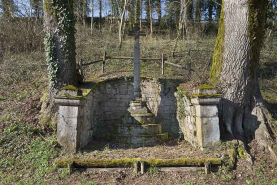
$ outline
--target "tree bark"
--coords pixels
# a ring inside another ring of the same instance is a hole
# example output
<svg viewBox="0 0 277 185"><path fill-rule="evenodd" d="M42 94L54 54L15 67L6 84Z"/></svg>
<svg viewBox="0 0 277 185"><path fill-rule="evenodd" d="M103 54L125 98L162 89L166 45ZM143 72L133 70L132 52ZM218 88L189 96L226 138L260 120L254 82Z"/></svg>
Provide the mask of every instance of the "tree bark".
<svg viewBox="0 0 277 185"><path fill-rule="evenodd" d="M119 36L119 46L121 47L123 38L122 34L123 36L122 29L124 30L123 27L124 22L125 18L126 7L127 5L127 0L124 1L123 9L121 15L120 23L119 28L119 32L118 30Z"/></svg>
<svg viewBox="0 0 277 185"><path fill-rule="evenodd" d="M55 1L48 0L44 0L44 21L46 36L46 56L48 64L48 68L50 83L50 88L57 89L67 85L77 85L76 57L75 36L75 24L73 12L73 0L60 0L62 1L54 0Z"/></svg>
<svg viewBox="0 0 277 185"><path fill-rule="evenodd" d="M128 21L129 25L129 30L132 30L133 28L133 27L135 20L135 0L129 0L128 6L128 10L129 22Z"/></svg>
<svg viewBox="0 0 277 185"><path fill-rule="evenodd" d="M157 0L156 3L157 13L158 19L158 23L160 26L162 15L161 4L161 0Z"/></svg>
<svg viewBox="0 0 277 185"><path fill-rule="evenodd" d="M222 135L230 134L231 138L240 139L244 141L250 141L255 137L261 147L271 149L271 137L275 133L271 126L271 117L264 105L259 88L258 77L259 61L260 51L266 18L266 14L267 0L224 0L224 8L223 6L219 26L219 31L215 47L212 69L211 70L211 79L213 83L217 83L222 92L223 98L220 108L220 117L223 129L226 132Z"/></svg>
<svg viewBox="0 0 277 185"><path fill-rule="evenodd" d="M153 25L152 10L152 1L150 0L148 0L149 4L149 11L150 25L150 35L152 38L153 32Z"/></svg>
<svg viewBox="0 0 277 185"><path fill-rule="evenodd" d="M94 23L94 0L91 0L91 35L93 33Z"/></svg>
<svg viewBox="0 0 277 185"><path fill-rule="evenodd" d="M88 7L87 0L84 0L82 3L82 21L84 28L86 28L86 24L87 10Z"/></svg>
<svg viewBox="0 0 277 185"><path fill-rule="evenodd" d="M184 22L185 30L186 34L186 38L189 39L192 31L191 32L192 27L192 23L191 25L193 18L193 0L186 0L185 3L186 1L186 5L185 12L186 18Z"/></svg>
<svg viewBox="0 0 277 185"><path fill-rule="evenodd" d="M45 41L46 55L46 59L48 66L49 86L49 90L44 96L41 110L40 121L41 126L45 128L55 130L55 125L57 121L57 111L58 107L54 102L54 98L59 92L59 88L69 85L78 86L78 77L76 68L75 35L75 24L73 10L73 0L44 0L44 24L46 35Z"/></svg>
<svg viewBox="0 0 277 185"><path fill-rule="evenodd" d="M196 0L196 4L195 15L195 21L199 23L201 20L201 0Z"/></svg>
<svg viewBox="0 0 277 185"><path fill-rule="evenodd" d="M102 30L102 0L99 0L99 29L101 33Z"/></svg>
<svg viewBox="0 0 277 185"><path fill-rule="evenodd" d="M151 5L149 4L149 0L145 0L145 6L146 16L146 20L148 27L150 24L150 11Z"/></svg>
<svg viewBox="0 0 277 185"><path fill-rule="evenodd" d="M214 4L212 0L209 0L208 3L208 17L209 23L212 23L213 17L212 18L213 14L213 10Z"/></svg>
<svg viewBox="0 0 277 185"><path fill-rule="evenodd" d="M141 0L136 0L136 12L135 23L140 23L141 13Z"/></svg>

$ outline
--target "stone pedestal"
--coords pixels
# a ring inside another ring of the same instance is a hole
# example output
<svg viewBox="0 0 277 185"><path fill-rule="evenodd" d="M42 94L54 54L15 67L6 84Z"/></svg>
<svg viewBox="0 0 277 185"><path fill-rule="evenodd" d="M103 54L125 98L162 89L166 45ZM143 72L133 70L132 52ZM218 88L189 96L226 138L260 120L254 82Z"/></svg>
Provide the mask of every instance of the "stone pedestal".
<svg viewBox="0 0 277 185"><path fill-rule="evenodd" d="M57 140L60 145L70 152L75 153L80 149L81 145L81 126L83 119L83 110L84 100L76 98L55 98L55 103L59 105L58 117L57 132Z"/></svg>
<svg viewBox="0 0 277 185"><path fill-rule="evenodd" d="M219 104L220 100L219 96L214 89L198 89L193 92L191 102L194 107L195 111L195 115L196 129L198 146L202 149L201 150L212 148L220 142L220 133L219 124L218 109L217 105Z"/></svg>
<svg viewBox="0 0 277 185"><path fill-rule="evenodd" d="M128 113L121 117L119 124L115 124L114 127L115 128L114 133L110 136L110 140L113 142L122 144L126 146L138 147L154 145L159 141L164 141L168 139L168 133L162 133L162 126L155 123L155 116L147 107L146 102L139 99L135 100L131 102L128 109Z"/></svg>

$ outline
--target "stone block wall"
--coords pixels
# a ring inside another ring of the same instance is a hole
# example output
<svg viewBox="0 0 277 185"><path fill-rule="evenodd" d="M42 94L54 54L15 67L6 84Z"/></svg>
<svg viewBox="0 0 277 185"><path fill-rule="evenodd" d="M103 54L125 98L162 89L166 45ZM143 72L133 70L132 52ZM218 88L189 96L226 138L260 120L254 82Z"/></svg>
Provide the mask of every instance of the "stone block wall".
<svg viewBox="0 0 277 185"><path fill-rule="evenodd" d="M119 79L113 79L106 81L100 82L93 87L93 90L87 95L86 102L83 109L84 111L84 120L82 126L82 136L81 141L83 147L92 139L106 139L109 133L115 132L115 124L119 122L121 117L125 115L129 106L130 102L134 99L133 94L133 78L121 78ZM147 106L156 117L156 123L161 124L164 132L168 132L170 136L175 137L179 135L179 124L176 118L176 99L174 95L178 83L174 81L161 80L146 78L142 78L141 82L142 100L147 102Z"/></svg>
<svg viewBox="0 0 277 185"><path fill-rule="evenodd" d="M220 99L220 95L216 94L216 91L212 89L206 90L208 89L197 89L189 96L180 89L175 94L177 101L177 116L179 124L181 130L184 135L184 139L190 142L193 146L200 147L202 150L212 148L219 144L220 138L219 120L218 113L218 109L217 105L219 104Z"/></svg>
<svg viewBox="0 0 277 185"><path fill-rule="evenodd" d="M177 101L177 118L179 122L179 126L183 134L185 140L190 142L194 147L198 146L197 136L196 121L196 115L195 108L191 102L190 98L184 94L183 94L181 90L180 90L175 93L175 94Z"/></svg>
<svg viewBox="0 0 277 185"><path fill-rule="evenodd" d="M123 116L127 114L130 102L134 100L133 93L133 78L118 78L100 82L91 87L90 91L85 95L79 96L78 91L73 94L63 93L63 95L54 99L59 106L57 136L59 143L70 151L75 152L88 145L90 141L95 140L108 139L109 134L115 133L118 128L118 124L122 120ZM177 92L178 81L170 80L162 80L143 78L141 80L141 88L142 100L146 102L148 108L155 116L155 123L161 125L163 133L167 132L169 136L178 137L182 132L185 140L189 141L192 145L203 149L213 147L219 143L220 137L218 113L218 109L217 105L220 99L215 90L197 90L190 96L179 89Z"/></svg>

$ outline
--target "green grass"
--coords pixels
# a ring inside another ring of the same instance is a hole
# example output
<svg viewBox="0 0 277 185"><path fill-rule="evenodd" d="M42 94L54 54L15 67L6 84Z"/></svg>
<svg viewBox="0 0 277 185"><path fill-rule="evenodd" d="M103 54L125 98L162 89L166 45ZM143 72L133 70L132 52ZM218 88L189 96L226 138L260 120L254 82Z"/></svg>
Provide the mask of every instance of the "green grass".
<svg viewBox="0 0 277 185"><path fill-rule="evenodd" d="M55 159L62 153L55 147L57 143L55 133L43 133L40 128L27 124L21 123L21 116L12 111L8 114L0 118L1 126L3 122L14 123L4 128L0 135L0 184L67 184L69 183L62 181L69 178L68 169L58 169L55 164ZM44 53L40 52L36 52L31 54L7 54L0 65L3 72L0 75L1 87L0 105L2 109L7 101L24 101L28 97L39 93L33 89L29 89L19 83L25 82L33 84L37 87L42 86L46 87L47 79L47 67L45 63ZM175 51L192 50L212 50L209 52L192 52L190 56L184 55L178 58L170 58L176 41L167 36L154 38L144 37L141 40L141 56L153 58L161 57L162 52L169 57L170 62L185 66L188 62L192 63L193 73L193 79L196 84L205 81L209 75L209 65L215 40L215 37L209 37L192 40L181 40L177 42L177 46ZM118 43L116 34L105 33L91 36L86 35L79 31L77 33L77 61L82 60L88 62L101 59L105 50L109 56L133 56L133 38L126 37L124 41L121 49L117 47ZM272 38L262 50L261 57L261 71L262 75L260 80L261 90L266 101L274 105L277 104L277 72L271 69L277 69L274 63L277 55L277 45ZM161 64L158 62L150 62L146 61L141 63L141 68L142 76L152 77L173 78L186 78L186 71L167 65L165 67L165 75L161 76ZM132 60L107 60L105 68L105 75L113 74L117 75L124 72L132 74L133 70ZM261 169L255 169L254 175L249 175L249 179L244 182L250 185L254 183L253 176L260 179L257 181L261 184L277 184L276 178L267 182ZM100 76L101 62L85 68L86 79L92 78L96 78ZM219 172L213 174L212 178L218 178L225 182L233 181L233 176L225 172ZM150 167L148 173L151 177L159 171L156 167ZM223 150L233 147L231 143L222 143L220 147ZM84 179L79 182L79 184L97 184L92 180ZM11 87L15 84L20 87L20 92L15 92ZM102 155L100 151L94 151L94 155ZM193 181L187 181L187 184L194 184ZM277 174L277 170L274 168L273 173ZM104 150L110 150L107 145Z"/></svg>
<svg viewBox="0 0 277 185"><path fill-rule="evenodd" d="M41 133L40 129L26 124L13 124L4 129L4 130L0 135L0 166L2 167L0 170L0 184L41 184L41 180L47 175L57 171L57 168L53 160L58 154L55 148L56 142L55 135L43 137L39 134Z"/></svg>

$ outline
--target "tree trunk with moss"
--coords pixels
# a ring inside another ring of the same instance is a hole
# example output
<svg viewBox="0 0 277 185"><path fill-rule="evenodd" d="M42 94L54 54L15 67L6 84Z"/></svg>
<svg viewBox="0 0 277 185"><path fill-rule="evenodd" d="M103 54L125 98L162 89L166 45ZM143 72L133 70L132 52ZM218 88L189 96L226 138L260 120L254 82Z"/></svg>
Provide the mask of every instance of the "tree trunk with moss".
<svg viewBox="0 0 277 185"><path fill-rule="evenodd" d="M260 49L264 32L264 27L266 20L267 0L224 0L220 19L218 36L216 42L212 67L211 72L211 81L218 85L222 92L223 98L220 108L222 128L225 132L224 134L228 133L233 138L240 139L244 141L251 141L254 137L262 148L272 148L270 142L271 138L274 134L274 130L271 126L271 117L264 105L259 88L258 78Z"/></svg>
<svg viewBox="0 0 277 185"><path fill-rule="evenodd" d="M50 83L50 87L53 89L57 89L64 86L69 85L77 85L76 57L75 36L75 24L73 12L73 0L44 0L44 23L46 35L45 41L46 53L46 59L48 64L48 68Z"/></svg>
<svg viewBox="0 0 277 185"><path fill-rule="evenodd" d="M54 103L54 97L58 94L58 89L64 86L71 85L77 86L78 82L77 72L76 68L75 33L75 24L73 10L73 0L44 0L44 24L46 35L45 39L46 59L48 65L49 87L49 91L45 99L42 103L42 113L41 124L46 127L49 127L55 116L57 108Z"/></svg>

